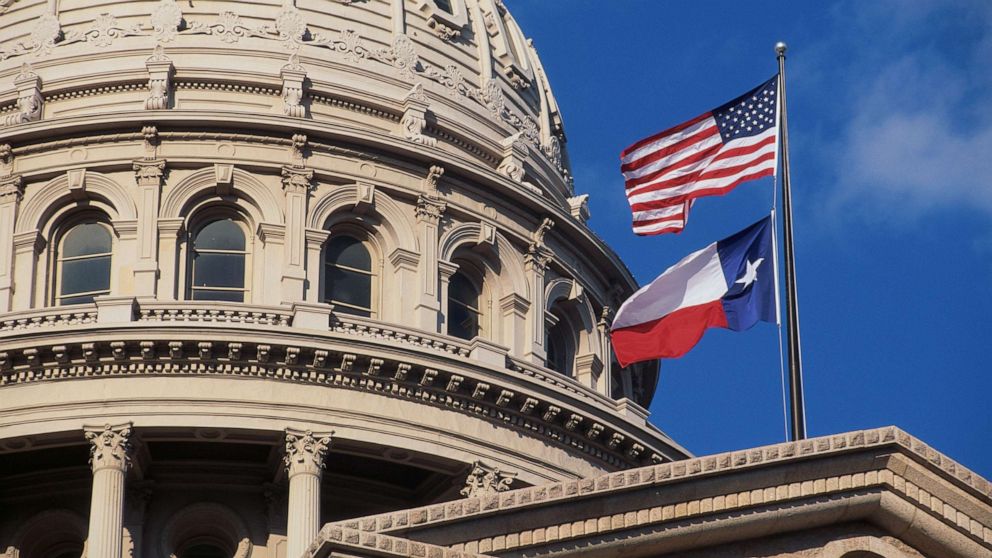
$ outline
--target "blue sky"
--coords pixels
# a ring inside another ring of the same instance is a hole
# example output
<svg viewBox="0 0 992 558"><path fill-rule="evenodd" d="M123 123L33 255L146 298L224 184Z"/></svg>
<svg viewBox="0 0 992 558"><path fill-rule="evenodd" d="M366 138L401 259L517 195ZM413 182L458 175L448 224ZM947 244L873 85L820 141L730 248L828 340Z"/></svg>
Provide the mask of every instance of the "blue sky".
<svg viewBox="0 0 992 558"><path fill-rule="evenodd" d="M592 228L618 252L642 285L687 254L744 227L769 211L772 192L770 179L744 184L726 197L700 199L683 234L635 238L618 168L618 152L632 142L718 106L776 73L773 45L780 40L790 43L787 74L800 304L809 435L814 436L895 424L988 478L992 478L992 334L986 317L992 316L992 5L986 1L763 2L664 2L649 0L513 0L506 3L539 51L564 116L577 191L591 194ZM651 409L653 422L698 455L779 442L785 438L776 328L767 323L741 334L712 329L692 352L680 359L663 361L658 392Z"/></svg>

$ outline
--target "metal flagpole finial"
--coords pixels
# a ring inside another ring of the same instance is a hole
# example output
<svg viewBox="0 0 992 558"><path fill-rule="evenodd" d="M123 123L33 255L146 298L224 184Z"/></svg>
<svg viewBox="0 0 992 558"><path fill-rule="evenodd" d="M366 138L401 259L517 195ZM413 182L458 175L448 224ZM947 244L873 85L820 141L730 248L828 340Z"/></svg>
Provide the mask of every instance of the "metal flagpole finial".
<svg viewBox="0 0 992 558"><path fill-rule="evenodd" d="M788 47L786 43L780 41L775 44L775 50L778 56L784 56L786 51Z"/></svg>

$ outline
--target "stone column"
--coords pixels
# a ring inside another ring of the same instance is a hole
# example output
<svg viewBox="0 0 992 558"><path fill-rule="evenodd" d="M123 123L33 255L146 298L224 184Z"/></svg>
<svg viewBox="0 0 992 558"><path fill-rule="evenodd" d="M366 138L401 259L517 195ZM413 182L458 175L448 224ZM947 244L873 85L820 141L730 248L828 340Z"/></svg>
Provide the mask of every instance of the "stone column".
<svg viewBox="0 0 992 558"><path fill-rule="evenodd" d="M285 195L286 207L285 249L283 259L283 273L281 279L282 303L290 303L304 300L304 283L305 279L304 262L306 247L305 234L307 203L314 170L285 165L282 169L282 183Z"/></svg>
<svg viewBox="0 0 992 558"><path fill-rule="evenodd" d="M14 175L0 178L0 313L11 311L13 280L14 254L14 234L17 211L23 195L23 186L20 175Z"/></svg>
<svg viewBox="0 0 992 558"><path fill-rule="evenodd" d="M85 436L91 445L90 451L91 455L90 462L93 472L93 482L89 520L88 547L87 558L120 558L122 554L125 475L130 466L132 449L130 439L132 430L130 422L122 425L97 427L84 427Z"/></svg>
<svg viewBox="0 0 992 558"><path fill-rule="evenodd" d="M303 431L287 428L285 437L286 449L284 463L287 469L289 481L287 532L287 558L300 557L317 535L320 528L320 483L325 455L330 446L332 433L316 434L309 430Z"/></svg>
<svg viewBox="0 0 992 558"><path fill-rule="evenodd" d="M137 242L138 246L134 268L134 294L139 298L154 298L156 294L156 284L158 277L158 215L162 180L166 161L142 159L133 162L138 190L138 221Z"/></svg>

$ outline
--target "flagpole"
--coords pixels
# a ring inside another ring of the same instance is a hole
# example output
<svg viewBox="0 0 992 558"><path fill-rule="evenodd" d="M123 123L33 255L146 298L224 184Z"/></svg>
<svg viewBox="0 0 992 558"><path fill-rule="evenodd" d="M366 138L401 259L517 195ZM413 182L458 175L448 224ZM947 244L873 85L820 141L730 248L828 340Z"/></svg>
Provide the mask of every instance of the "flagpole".
<svg viewBox="0 0 992 558"><path fill-rule="evenodd" d="M785 79L785 54L788 46L782 42L775 44L779 69L779 100L781 104L781 119L779 123L781 133L783 218L785 261L787 330L790 383L791 437L792 441L806 439L805 412L802 379L801 349L793 235L787 119Z"/></svg>

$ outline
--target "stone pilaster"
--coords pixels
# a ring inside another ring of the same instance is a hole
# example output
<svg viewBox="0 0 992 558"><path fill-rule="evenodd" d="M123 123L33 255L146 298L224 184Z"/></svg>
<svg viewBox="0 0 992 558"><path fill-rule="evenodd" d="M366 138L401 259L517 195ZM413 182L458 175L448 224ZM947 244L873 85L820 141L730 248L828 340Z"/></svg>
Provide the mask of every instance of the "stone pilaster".
<svg viewBox="0 0 992 558"><path fill-rule="evenodd" d="M326 454L330 446L332 433L316 434L309 430L303 431L287 428L285 436L286 450L284 460L289 480L287 531L287 557L301 556L308 546L316 537L320 527L320 482Z"/></svg>
<svg viewBox="0 0 992 558"><path fill-rule="evenodd" d="M158 240L158 260L161 264L157 291L159 300L176 300L179 295L177 291L180 283L177 279L177 274L179 269L180 243L185 233L185 222L183 218L158 218L157 222Z"/></svg>
<svg viewBox="0 0 992 558"><path fill-rule="evenodd" d="M612 311L609 306L604 306L597 327L600 337L603 357L602 362L602 373L601 392L608 397L612 397L612 347L610 334Z"/></svg>
<svg viewBox="0 0 992 558"><path fill-rule="evenodd" d="M282 303L290 303L304 300L304 283L306 278L304 264L306 247L305 232L305 223L309 193L314 173L312 169L307 169L295 166L284 166L282 170L282 181L286 204L286 233L283 272L281 279Z"/></svg>
<svg viewBox="0 0 992 558"><path fill-rule="evenodd" d="M87 554L88 558L120 558L122 553L125 476L131 464L132 445L130 441L132 430L131 422L121 425L97 427L84 427L85 438L90 442L90 463L93 473L93 482L89 520L88 549Z"/></svg>
<svg viewBox="0 0 992 558"><path fill-rule="evenodd" d="M439 225L447 206L437 189L441 177L444 173L443 167L432 165L424 181L425 193L419 196L416 209L417 223L422 252L419 259L420 291L419 301L416 308L418 326L428 331L439 331L440 323L439 277L438 273Z"/></svg>
<svg viewBox="0 0 992 558"><path fill-rule="evenodd" d="M138 192L138 213L137 254L134 270L134 294L139 298L154 298L156 294L156 284L158 272L158 215L162 182L165 166L165 160L154 160L141 159L133 162Z"/></svg>
<svg viewBox="0 0 992 558"><path fill-rule="evenodd" d="M323 268L322 250L330 235L328 231L317 229L306 229L304 234L306 246L306 261L305 270L307 277L305 298L307 302L314 303L321 302L323 295L323 286L321 282L321 272Z"/></svg>
<svg viewBox="0 0 992 558"><path fill-rule="evenodd" d="M39 255L45 247L47 243L38 230L31 230L13 234L14 260L13 292L11 310L25 310L44 303L43 298L45 293L35 292L43 289L38 283L38 271Z"/></svg>
<svg viewBox="0 0 992 558"><path fill-rule="evenodd" d="M18 208L24 192L23 185L20 175L0 177L0 313L10 311L12 302L14 250L14 230Z"/></svg>
<svg viewBox="0 0 992 558"><path fill-rule="evenodd" d="M546 306L545 279L547 264L551 255L542 247L533 247L525 257L525 270L532 294L527 321L528 339L528 348L524 356L533 363L543 365L546 358L545 336L546 332L545 316Z"/></svg>

